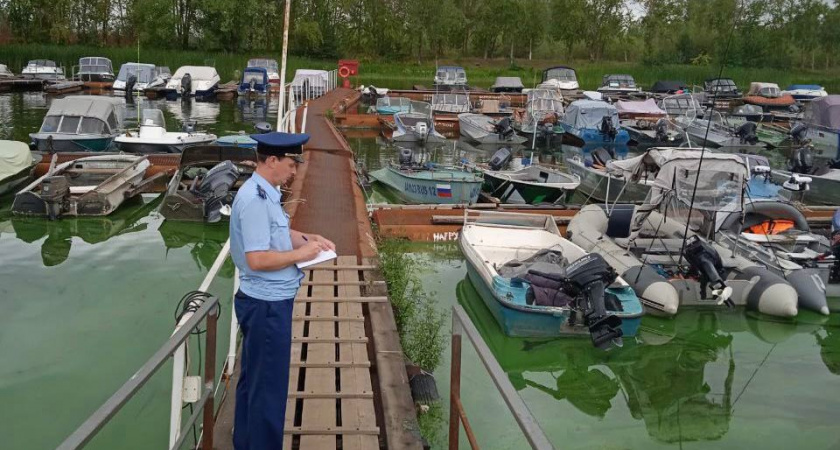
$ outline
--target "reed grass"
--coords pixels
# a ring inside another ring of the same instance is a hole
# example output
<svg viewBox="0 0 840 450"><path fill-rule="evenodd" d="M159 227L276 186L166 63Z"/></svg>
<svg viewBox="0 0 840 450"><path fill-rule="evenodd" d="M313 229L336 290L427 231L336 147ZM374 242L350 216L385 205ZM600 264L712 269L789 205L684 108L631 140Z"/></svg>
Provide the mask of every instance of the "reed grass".
<svg viewBox="0 0 840 450"><path fill-rule="evenodd" d="M507 59L487 60L471 58L439 61L438 65L460 65L466 68L469 84L481 87L490 87L498 76L518 76L526 87L539 83L543 69L554 65L565 64L576 68L581 86L585 90L599 87L603 75L613 73L627 73L633 75L640 86L648 87L658 80L680 80L692 85L702 85L703 80L718 76L719 66L669 65L646 65L641 63L540 60L516 60L512 66ZM13 44L0 46L0 64L7 64L17 74L29 59L52 59L65 67L68 74L82 56L103 56L111 59L117 72L121 64L138 60L136 47L108 47ZM251 57L271 57L279 60L280 54L268 52L256 52L252 54L148 49L141 47L139 61L169 66L173 72L182 65L214 65L224 82L233 79ZM434 61L420 62L365 60L360 64L360 75L353 83L392 88L409 88L415 85L431 86L436 65ZM830 91L840 92L840 70L817 70L727 67L723 76L733 78L744 91L752 81L776 82L782 87L796 83L820 84ZM298 68L321 69L335 69L338 61L318 60L293 56L288 59L287 80Z"/></svg>

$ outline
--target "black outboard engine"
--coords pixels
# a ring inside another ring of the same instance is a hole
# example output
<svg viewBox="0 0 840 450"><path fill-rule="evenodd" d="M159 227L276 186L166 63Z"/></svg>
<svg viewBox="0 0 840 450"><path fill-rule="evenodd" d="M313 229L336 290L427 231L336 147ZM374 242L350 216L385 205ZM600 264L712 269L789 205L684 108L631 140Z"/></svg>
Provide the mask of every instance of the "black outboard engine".
<svg viewBox="0 0 840 450"><path fill-rule="evenodd" d="M603 135L608 136L610 141L614 140L618 132L613 123L611 118L608 116L603 116L600 127L600 131Z"/></svg>
<svg viewBox="0 0 840 450"><path fill-rule="evenodd" d="M753 122L748 121L740 126L736 131L736 134L740 139L742 143L747 143L753 145L758 144L757 131L757 124Z"/></svg>
<svg viewBox="0 0 840 450"><path fill-rule="evenodd" d="M692 235L688 240L682 254L691 267L690 275L699 275L699 279L701 286L701 296L706 299L706 289L710 284L713 289L713 294L720 302L725 303L730 307L734 307L734 303L728 298L731 296L731 289L724 282L725 271L719 254L713 247L701 239L696 235Z"/></svg>
<svg viewBox="0 0 840 450"><path fill-rule="evenodd" d="M494 124L494 128L500 139L508 139L512 134L513 136L514 131L511 125L511 121L509 118L505 117Z"/></svg>
<svg viewBox="0 0 840 450"><path fill-rule="evenodd" d="M656 122L655 129L655 137L658 142L665 142L669 140L668 132L668 124L667 120L663 118L664 119L660 119Z"/></svg>
<svg viewBox="0 0 840 450"><path fill-rule="evenodd" d="M509 148L503 147L496 152L491 159L488 164L489 168L494 171L499 171L508 165L512 159L512 154Z"/></svg>
<svg viewBox="0 0 840 450"><path fill-rule="evenodd" d="M398 157L398 161L401 166L411 166L413 163L413 150L406 148L400 148Z"/></svg>
<svg viewBox="0 0 840 450"><path fill-rule="evenodd" d="M789 168L792 172L806 174L810 174L814 167L814 161L811 149L809 145L806 145L796 149L792 153L788 163Z"/></svg>
<svg viewBox="0 0 840 450"><path fill-rule="evenodd" d="M204 214L207 222L218 222L221 218L221 209L223 205L230 205L233 200L233 196L230 191L240 176L240 171L232 161L226 159L212 168L202 177L194 179L193 183L190 187L190 191L199 198L204 201Z"/></svg>
<svg viewBox="0 0 840 450"><path fill-rule="evenodd" d="M48 216L50 220L55 220L59 218L65 202L70 192L70 186L68 177L61 175L59 176L50 176L43 180L41 187L41 198L45 203Z"/></svg>
<svg viewBox="0 0 840 450"><path fill-rule="evenodd" d="M617 273L598 253L590 253L575 261L566 267L566 273L565 284L567 293L576 297L579 306L584 312L584 323L589 329L593 345L601 349L606 349L613 343L618 346L622 345L623 332L621 328L622 322L618 316L607 313L604 298L605 289L617 279Z"/></svg>
<svg viewBox="0 0 840 450"><path fill-rule="evenodd" d="M137 81L137 79L136 75L132 75L128 77L128 78L125 85L125 96L128 98L132 97L133 91Z"/></svg>
<svg viewBox="0 0 840 450"><path fill-rule="evenodd" d="M185 73L181 79L181 94L183 99L190 96L192 92L192 85L191 76L189 73Z"/></svg>
<svg viewBox="0 0 840 450"><path fill-rule="evenodd" d="M804 144L806 140L806 135L808 128L808 126L802 123L798 123L791 128L789 133L793 140L794 144L799 145Z"/></svg>
<svg viewBox="0 0 840 450"><path fill-rule="evenodd" d="M271 132L272 128L270 123L266 122L257 122L254 127L258 134L265 134Z"/></svg>

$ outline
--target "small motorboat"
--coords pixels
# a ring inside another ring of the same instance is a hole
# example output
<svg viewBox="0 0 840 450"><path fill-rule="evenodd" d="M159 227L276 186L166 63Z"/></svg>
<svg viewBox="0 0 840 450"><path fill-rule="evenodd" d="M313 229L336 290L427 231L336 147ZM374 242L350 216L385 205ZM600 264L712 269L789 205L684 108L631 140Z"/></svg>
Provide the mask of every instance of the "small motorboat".
<svg viewBox="0 0 840 450"><path fill-rule="evenodd" d="M544 70L542 76L541 82L536 88L553 89L561 90L564 94L568 94L572 95L577 93L580 88L575 69L567 66L556 66Z"/></svg>
<svg viewBox="0 0 840 450"><path fill-rule="evenodd" d="M798 127L814 147L814 156L835 160L840 159L840 95L829 95L813 100L808 104L801 123L794 125L791 130L792 134Z"/></svg>
<svg viewBox="0 0 840 450"><path fill-rule="evenodd" d="M684 133L668 119L666 112L661 109L652 98L642 101L624 101L620 100L616 102L616 108L618 112L621 128L627 131L631 139L636 142L637 151L653 147L678 147L684 140Z"/></svg>
<svg viewBox="0 0 840 450"><path fill-rule="evenodd" d="M565 163L571 173L579 177L580 181L578 191L587 201L591 200L607 203L642 203L646 198L659 166L654 164L640 164L646 156L648 161L658 160L658 149L649 149L643 155L620 161L625 164L637 164L641 171L630 179L623 172L610 170L610 166L616 162L615 154L604 148L599 148L587 153L571 150L564 153Z"/></svg>
<svg viewBox="0 0 840 450"><path fill-rule="evenodd" d="M266 95L269 91L269 77L267 69L259 67L247 67L243 73L237 89L239 96L250 95Z"/></svg>
<svg viewBox="0 0 840 450"><path fill-rule="evenodd" d="M641 88L637 86L635 80L631 75L625 74L611 74L603 76L601 86L596 90L604 95L609 96L613 95L624 96L639 93L641 92Z"/></svg>
<svg viewBox="0 0 840 450"><path fill-rule="evenodd" d="M201 145L187 148L182 153L178 170L169 183L160 210L161 214L168 220L203 222L217 222L230 213L225 214L225 205L229 208L239 188L252 174L256 167L257 159L256 148L212 145Z"/></svg>
<svg viewBox="0 0 840 450"><path fill-rule="evenodd" d="M145 173L150 164L146 156L109 154L81 158L56 165L52 163L49 171L16 194L11 211L16 214L46 216L53 220L65 216L104 216L113 212L127 199L142 192L160 177L165 176L166 172L161 172L152 177L145 178Z"/></svg>
<svg viewBox="0 0 840 450"><path fill-rule="evenodd" d="M684 81L670 80L659 80L654 83L649 90L650 93L661 95L669 95L680 94L691 91L689 87Z"/></svg>
<svg viewBox="0 0 840 450"><path fill-rule="evenodd" d="M83 57L79 59L78 69L73 78L78 81L104 83L113 82L115 78L112 63L110 59L102 57Z"/></svg>
<svg viewBox="0 0 840 450"><path fill-rule="evenodd" d="M34 146L38 151L61 152L83 151L92 152L108 151L111 147L114 139L121 132L125 101L119 98L85 95L87 96L70 96L53 100L40 128L39 132L30 134Z"/></svg>
<svg viewBox="0 0 840 450"><path fill-rule="evenodd" d="M732 124L717 111L711 110L710 119L688 116L677 116L674 120L675 125L683 130L690 146L704 146L725 152L734 153L744 152L749 153L755 153L766 148L767 144L759 140L757 133L757 124L752 122L743 123L737 127Z"/></svg>
<svg viewBox="0 0 840 450"><path fill-rule="evenodd" d="M469 113L463 113L458 115L460 131L461 135L481 144L523 144L527 139L516 134L512 125L512 121L508 118L503 118L496 120L486 115Z"/></svg>
<svg viewBox="0 0 840 450"><path fill-rule="evenodd" d="M391 138L394 142L403 142L436 143L445 142L445 137L435 130L435 123L430 104L423 102L412 101L410 110L407 112L399 112L394 114L394 128Z"/></svg>
<svg viewBox="0 0 840 450"><path fill-rule="evenodd" d="M0 64L0 79L4 79L14 78L15 76L13 72L4 64Z"/></svg>
<svg viewBox="0 0 840 450"><path fill-rule="evenodd" d="M167 99L172 100L179 97L188 97L193 96L197 98L208 98L214 95L220 81L220 76L214 67L204 66L182 66L176 70L167 83L165 87L164 93Z"/></svg>
<svg viewBox="0 0 840 450"><path fill-rule="evenodd" d="M490 195L498 198L502 203L523 204L561 204L569 201L580 183L580 178L576 175L568 174L557 169L537 164L529 164L523 167L521 158L513 158L509 148L501 148L493 157L489 163L473 166L483 174L484 180L483 189Z"/></svg>
<svg viewBox="0 0 840 450"><path fill-rule="evenodd" d="M171 69L167 66L155 66L154 77L147 87L148 88L160 87L164 87L168 83L172 76Z"/></svg>
<svg viewBox="0 0 840 450"><path fill-rule="evenodd" d="M718 215L742 211L749 175L745 162L740 156L692 150L686 150L675 153L660 166L645 202L641 205L586 205L570 222L566 232L572 241L587 251L601 254L633 288L649 311L664 315L674 315L683 306L699 306L722 307L743 306L762 313L782 317L792 317L798 314L798 296L794 287L783 278L749 257L730 250L714 241L714 227Z"/></svg>
<svg viewBox="0 0 840 450"><path fill-rule="evenodd" d="M524 90L524 86L520 77L497 77L494 83L490 88L490 92L505 93L520 93Z"/></svg>
<svg viewBox="0 0 840 450"><path fill-rule="evenodd" d="M376 99L375 110L378 115L392 115L401 112L409 112L411 108L411 100L404 97L394 97L384 96Z"/></svg>
<svg viewBox="0 0 840 450"><path fill-rule="evenodd" d="M560 89L533 89L527 92L525 109L522 113L514 115L514 127L517 132L525 137L529 143L534 144L536 139L545 139L559 132L561 135L564 131L563 127L558 124L565 114L562 95Z"/></svg>
<svg viewBox="0 0 840 450"><path fill-rule="evenodd" d="M807 102L827 96L828 94L824 87L814 84L791 84L781 93L791 95L797 102Z"/></svg>
<svg viewBox="0 0 840 450"><path fill-rule="evenodd" d="M156 68L154 64L148 64L129 62L122 65L112 87L114 91L119 91L142 92L146 90L155 79L155 70Z"/></svg>
<svg viewBox="0 0 840 450"><path fill-rule="evenodd" d="M472 105L468 94L448 93L437 93L432 95L432 99L431 103L433 111L436 113L443 113L456 114L467 113L471 111Z"/></svg>
<svg viewBox="0 0 840 450"><path fill-rule="evenodd" d="M21 78L32 78L53 81L62 81L66 79L63 67L60 67L56 65L55 61L41 59L43 60L32 60L28 61L27 65L21 70Z"/></svg>
<svg viewBox="0 0 840 450"><path fill-rule="evenodd" d="M628 145L630 141L630 137L627 131L620 128L620 122L617 110L615 106L604 101L596 100L578 100L571 103L566 110L566 114L560 122L565 130L583 141L582 151L587 153L598 148L605 148L617 155L626 155L629 151Z"/></svg>
<svg viewBox="0 0 840 450"><path fill-rule="evenodd" d="M117 137L114 141L121 151L144 154L153 153L182 153L186 147L203 144L209 144L217 139L216 135L202 132L195 132L194 125L187 123L183 132L170 132L166 130L165 118L162 111L158 109L143 109L139 131L127 131Z"/></svg>
<svg viewBox="0 0 840 450"><path fill-rule="evenodd" d="M266 69L269 82L272 84L279 85L280 81L278 62L274 59L266 58L253 58L248 60L246 67L249 68L262 68Z"/></svg>
<svg viewBox="0 0 840 450"><path fill-rule="evenodd" d="M422 164L415 162L412 150L404 148L400 148L398 163L392 163L370 173L370 177L393 190L406 202L412 204L470 204L475 203L481 190L482 178L477 174L454 167L428 163Z"/></svg>
<svg viewBox="0 0 840 450"><path fill-rule="evenodd" d="M34 158L30 150L28 145L22 142L6 140L0 140L0 195L12 192L19 186L25 183L31 179L35 167L41 159L40 157Z"/></svg>
<svg viewBox="0 0 840 450"><path fill-rule="evenodd" d="M459 245L468 263L468 277L507 336L548 337L572 335L589 335L597 348L609 348L612 344L621 345L621 336L635 336L643 314L642 305L633 291L598 254L588 253L560 235L552 216L466 210L463 227L459 239Z"/></svg>
<svg viewBox="0 0 840 450"><path fill-rule="evenodd" d="M241 131L237 134L221 136L213 143L222 146L228 146L250 148L256 149L257 145L257 141L250 137L251 136L243 131ZM257 133L262 134L271 132L271 124L267 122L258 122L254 127Z"/></svg>
<svg viewBox="0 0 840 450"><path fill-rule="evenodd" d="M457 66L439 66L436 70L433 82L434 87L439 90L458 89L467 89L467 76L463 67Z"/></svg>

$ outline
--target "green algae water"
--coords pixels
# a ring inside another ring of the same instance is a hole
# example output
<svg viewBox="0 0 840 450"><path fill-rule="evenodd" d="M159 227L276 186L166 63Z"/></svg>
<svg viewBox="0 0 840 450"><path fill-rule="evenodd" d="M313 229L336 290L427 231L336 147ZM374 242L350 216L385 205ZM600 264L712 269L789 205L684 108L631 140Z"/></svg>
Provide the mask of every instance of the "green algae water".
<svg viewBox="0 0 840 450"><path fill-rule="evenodd" d="M822 317L806 311L790 323L741 311L682 311L675 319L644 318L638 338L625 340L625 347L604 353L593 349L587 339L530 340L504 337L466 275L465 261L454 243L413 244L411 256L420 260L422 282L448 316L453 304L461 304L556 448L646 449L650 448L743 449L837 448L840 438L836 415L840 405L840 316ZM51 449L60 443L119 387L158 349L173 331L175 307L182 295L198 287L227 239L227 225L166 222L159 213L160 196L148 195L131 200L107 218L44 220L10 215L11 196L0 197L0 361L0 433L3 450ZM97 449L136 449L165 448L168 434L171 364L166 364L87 448ZM462 399L481 446L490 449L525 449L528 445L469 342L463 344ZM183 120L196 120L199 128L221 135L251 130L255 121L276 122L276 104L254 101L209 103L142 100L128 109L130 125L138 108L157 107L164 111L171 131ZM44 94L0 94L0 138L27 141L29 133L38 129L50 101ZM221 365L227 346L233 267L229 260L209 290L221 299L217 361ZM395 148L380 138L348 138L360 158L373 170L395 155ZM438 162L485 159L493 152L449 143L437 149L425 149L425 158ZM448 406L445 402L424 419L433 448L446 449ZM449 397L449 345L435 374L442 399Z"/></svg>

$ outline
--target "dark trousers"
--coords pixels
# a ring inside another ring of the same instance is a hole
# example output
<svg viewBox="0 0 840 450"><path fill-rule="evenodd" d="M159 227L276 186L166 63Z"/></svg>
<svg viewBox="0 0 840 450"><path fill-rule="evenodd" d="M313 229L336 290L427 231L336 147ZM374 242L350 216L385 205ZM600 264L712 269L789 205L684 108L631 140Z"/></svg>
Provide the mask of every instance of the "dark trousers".
<svg viewBox="0 0 840 450"><path fill-rule="evenodd" d="M233 443L236 450L271 450L282 449L290 367L291 327L294 299L279 301L265 301L252 298L239 291L235 296L234 307L243 335L241 354L240 378L237 384Z"/></svg>

